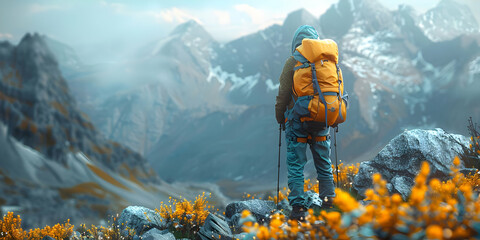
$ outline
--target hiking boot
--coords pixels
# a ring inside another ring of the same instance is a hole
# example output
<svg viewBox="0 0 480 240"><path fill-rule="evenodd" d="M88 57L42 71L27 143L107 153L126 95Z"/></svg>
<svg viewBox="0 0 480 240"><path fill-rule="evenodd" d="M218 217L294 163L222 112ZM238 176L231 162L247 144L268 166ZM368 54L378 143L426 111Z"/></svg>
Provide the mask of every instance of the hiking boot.
<svg viewBox="0 0 480 240"><path fill-rule="evenodd" d="M292 206L292 210L289 216L289 219L294 220L301 221L305 221L305 218L307 214L307 210L305 207L301 206L300 206L294 205L296 206Z"/></svg>
<svg viewBox="0 0 480 240"><path fill-rule="evenodd" d="M321 209L323 210L327 210L332 209L334 205L333 204L333 199L335 198L331 197L325 197L321 200L323 201L322 204Z"/></svg>

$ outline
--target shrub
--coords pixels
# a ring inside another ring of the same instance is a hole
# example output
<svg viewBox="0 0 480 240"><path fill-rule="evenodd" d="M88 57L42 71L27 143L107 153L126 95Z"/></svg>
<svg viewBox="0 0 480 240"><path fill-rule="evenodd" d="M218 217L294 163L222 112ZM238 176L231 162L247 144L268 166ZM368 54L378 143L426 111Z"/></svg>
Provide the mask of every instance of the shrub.
<svg viewBox="0 0 480 240"><path fill-rule="evenodd" d="M160 209L154 209L163 219L170 226L170 230L172 230L177 237L193 237L199 230L202 225L209 214L208 210L212 206L208 206L208 202L204 192L201 196L197 196L193 204L189 201L185 199L178 201L174 199L170 198L169 204L161 203Z"/></svg>
<svg viewBox="0 0 480 240"><path fill-rule="evenodd" d="M47 226L42 229L37 228L35 229L30 230L28 235L28 239L37 239L39 240L46 236L49 236L55 239L59 240L67 238L71 236L72 235L74 226L69 223L68 219L67 222L63 224L57 224L52 227L48 226Z"/></svg>
<svg viewBox="0 0 480 240"><path fill-rule="evenodd" d="M88 229L85 224L81 224L77 231L82 235L77 239L110 239L115 240L119 239L124 240L130 240L134 239L135 233L134 229L128 228L127 226L126 230L127 230L125 235L122 235L122 232L120 226L117 221L118 215L112 218L112 221L108 222L107 226L102 226L98 227L92 224Z"/></svg>
<svg viewBox="0 0 480 240"><path fill-rule="evenodd" d="M11 240L21 240L25 239L34 240L39 240L46 236L49 236L56 239L63 239L68 238L72 234L74 226L69 223L69 219L65 224L57 224L52 227L47 226L42 229L37 228L35 229L31 229L28 233L22 229L21 224L21 217L18 215L14 216L12 212L8 212L3 218L0 222L0 239Z"/></svg>
<svg viewBox="0 0 480 240"><path fill-rule="evenodd" d="M358 163L354 165L345 165L341 162L338 166L338 181L337 178L337 170L334 170L334 182L338 185L336 186L347 191L352 192L353 188L353 180L355 176L358 172L359 171L360 163ZM333 166L332 164L332 169L336 169Z"/></svg>
<svg viewBox="0 0 480 240"><path fill-rule="evenodd" d="M26 231L24 231L21 227L21 219L19 215L15 216L14 217L13 212L8 212L7 214L3 216L3 219L4 220L0 221L0 239L24 239L27 235Z"/></svg>
<svg viewBox="0 0 480 240"><path fill-rule="evenodd" d="M466 152L462 157L465 163L465 166L471 168L475 168L480 169L480 130L478 130L477 125L478 124L474 124L472 118L470 117L468 121L468 125L467 128L470 134L470 144L469 148Z"/></svg>

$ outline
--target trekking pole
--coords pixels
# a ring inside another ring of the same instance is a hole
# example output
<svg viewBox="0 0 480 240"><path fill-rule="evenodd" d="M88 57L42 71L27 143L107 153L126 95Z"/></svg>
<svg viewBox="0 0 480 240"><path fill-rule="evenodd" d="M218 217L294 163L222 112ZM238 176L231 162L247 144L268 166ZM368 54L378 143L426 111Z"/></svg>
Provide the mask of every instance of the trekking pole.
<svg viewBox="0 0 480 240"><path fill-rule="evenodd" d="M282 124L280 124L279 127L279 145L278 158L278 162L277 179L277 209L279 209L279 182L280 166L280 162L281 146Z"/></svg>
<svg viewBox="0 0 480 240"><path fill-rule="evenodd" d="M338 131L338 126L336 126L334 130L334 142L335 152L336 164L336 168L337 184L337 189L339 186L339 175L338 160L337 149L336 138L336 134Z"/></svg>

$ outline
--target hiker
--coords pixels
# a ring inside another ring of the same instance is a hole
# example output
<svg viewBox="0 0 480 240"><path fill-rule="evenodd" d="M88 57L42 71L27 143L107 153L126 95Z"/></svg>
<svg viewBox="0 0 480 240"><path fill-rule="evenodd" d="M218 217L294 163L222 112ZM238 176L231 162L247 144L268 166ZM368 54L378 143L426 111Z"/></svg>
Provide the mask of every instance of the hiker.
<svg viewBox="0 0 480 240"><path fill-rule="evenodd" d="M286 133L287 153L288 185L290 192L288 200L293 209L289 217L291 219L303 220L307 213L305 205L304 180L304 167L307 161L306 148L308 143L312 153L319 183L319 197L323 201L322 208L331 208L333 199L336 196L330 157L330 127L335 126L345 120L346 116L347 95L343 93L343 82L340 70L338 66L338 49L336 43L332 40L320 40L317 32L312 26L304 25L296 30L292 43L292 56L287 59L279 79L280 83L275 106L276 119L279 124L283 125Z"/></svg>

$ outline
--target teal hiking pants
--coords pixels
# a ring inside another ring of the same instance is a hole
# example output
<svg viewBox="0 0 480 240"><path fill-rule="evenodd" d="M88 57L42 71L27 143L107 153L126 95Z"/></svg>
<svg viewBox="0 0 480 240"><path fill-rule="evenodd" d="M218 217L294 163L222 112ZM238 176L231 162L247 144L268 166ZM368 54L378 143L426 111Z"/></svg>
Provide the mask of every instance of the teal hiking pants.
<svg viewBox="0 0 480 240"><path fill-rule="evenodd" d="M287 161L288 177L288 185L290 192L288 199L291 206L298 205L303 206L305 201L304 186L304 167L307 162L306 149L309 144L317 174L317 179L319 182L319 195L322 200L326 197L335 197L335 187L334 183L330 157L330 139L318 142L310 141L308 143L298 142L296 138L306 138L310 135L313 139L318 136L328 136L330 128L325 129L325 125L317 122L302 122L297 118L293 117L293 119L289 119L286 124ZM289 111L285 114L288 115Z"/></svg>

